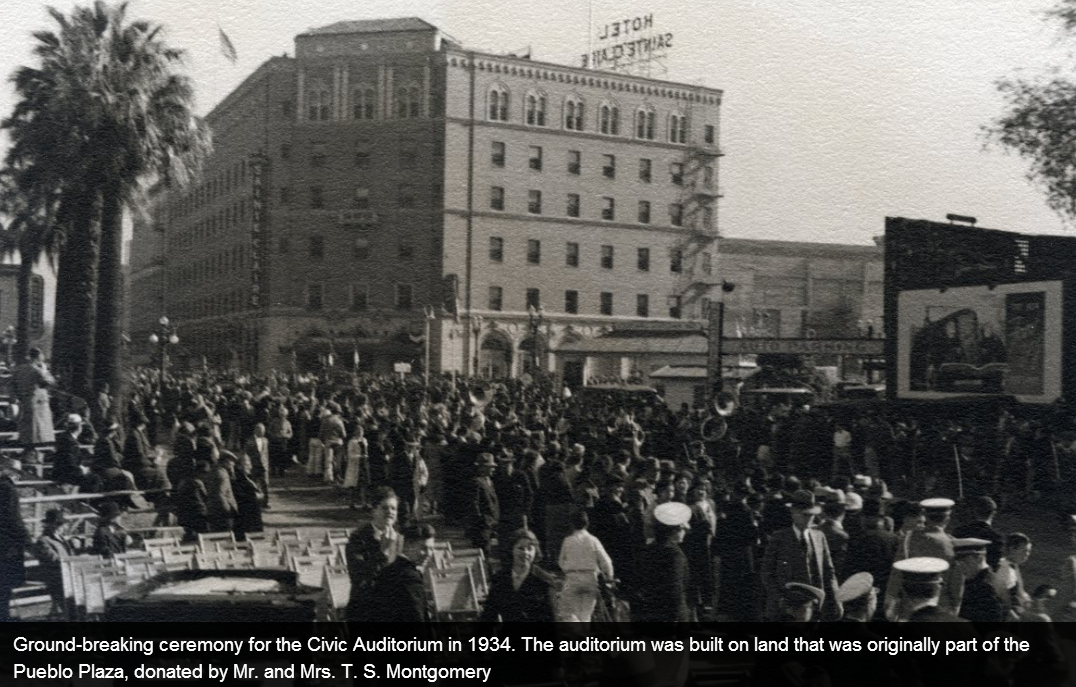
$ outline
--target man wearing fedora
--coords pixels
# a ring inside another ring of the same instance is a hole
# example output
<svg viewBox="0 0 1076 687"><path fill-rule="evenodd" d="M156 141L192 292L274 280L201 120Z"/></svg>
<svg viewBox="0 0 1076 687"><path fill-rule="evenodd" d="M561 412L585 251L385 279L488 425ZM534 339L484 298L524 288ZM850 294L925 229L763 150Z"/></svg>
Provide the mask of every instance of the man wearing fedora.
<svg viewBox="0 0 1076 687"><path fill-rule="evenodd" d="M469 517L468 536L474 546L483 550L488 557L490 553L490 541L500 519L499 501L491 477L496 466L495 457L490 453L480 454L475 467L476 475L473 479L473 486Z"/></svg>
<svg viewBox="0 0 1076 687"><path fill-rule="evenodd" d="M826 537L811 525L821 511L812 493L801 489L792 494L789 503L793 526L778 530L771 534L765 550L761 571L766 594L766 616L772 619L779 616L782 595L788 583L797 583L811 586L822 590L824 597L819 605L820 619L828 621L838 620L843 613L837 597L838 584Z"/></svg>

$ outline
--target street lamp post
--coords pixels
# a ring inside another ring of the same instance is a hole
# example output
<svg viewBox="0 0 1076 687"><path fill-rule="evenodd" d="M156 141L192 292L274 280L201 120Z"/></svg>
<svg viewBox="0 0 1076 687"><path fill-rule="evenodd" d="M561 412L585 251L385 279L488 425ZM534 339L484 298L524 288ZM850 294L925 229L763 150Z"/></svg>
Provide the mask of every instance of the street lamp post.
<svg viewBox="0 0 1076 687"><path fill-rule="evenodd" d="M436 316L434 306L426 305L424 308L424 385L428 387L429 381L429 376L431 352L431 343L430 339L431 333L431 325Z"/></svg>
<svg viewBox="0 0 1076 687"><path fill-rule="evenodd" d="M167 316L162 316L158 322L158 327L149 337L149 342L153 345L159 346L159 365L158 394L163 388L164 376L166 372L167 358L167 345L175 345L179 343L179 339L176 328L171 324Z"/></svg>
<svg viewBox="0 0 1076 687"><path fill-rule="evenodd" d="M735 288L735 284L724 279L721 284L721 295L716 304L717 309L716 336L715 349L716 347L716 359L717 375L714 385L716 394L721 394L724 390L723 377L723 344L724 330L725 308L724 296L733 292ZM711 336L715 336L715 332L711 331Z"/></svg>
<svg viewBox="0 0 1076 687"><path fill-rule="evenodd" d="M536 307L532 305L528 307L528 322L532 346L532 370L534 374L538 374L540 361L539 352L539 342L538 337L540 329L544 321L544 313L540 304Z"/></svg>
<svg viewBox="0 0 1076 687"><path fill-rule="evenodd" d="M17 340L16 334L14 326L9 326L4 330L2 339L5 346L6 364L9 369L12 367L12 349Z"/></svg>
<svg viewBox="0 0 1076 687"><path fill-rule="evenodd" d="M472 317L472 330L474 334L474 348L473 361L474 375L479 377L479 351L480 339L483 323L483 318L477 315Z"/></svg>

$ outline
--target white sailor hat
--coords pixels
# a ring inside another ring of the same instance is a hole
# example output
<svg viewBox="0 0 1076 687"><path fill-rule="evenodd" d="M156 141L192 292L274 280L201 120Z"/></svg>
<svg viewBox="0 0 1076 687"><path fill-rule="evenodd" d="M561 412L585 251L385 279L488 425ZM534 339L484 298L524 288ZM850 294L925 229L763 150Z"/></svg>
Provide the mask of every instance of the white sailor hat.
<svg viewBox="0 0 1076 687"><path fill-rule="evenodd" d="M985 554L991 541L979 538L954 538L953 543L954 551L957 556L969 554Z"/></svg>
<svg viewBox="0 0 1076 687"><path fill-rule="evenodd" d="M76 413L69 413L66 418L66 424L71 425L81 425L83 421L81 416Z"/></svg>
<svg viewBox="0 0 1076 687"><path fill-rule="evenodd" d="M824 601L825 595L824 590L807 584L795 582L790 582L785 584L781 592L782 600L787 604L793 606L800 606L808 604L820 605Z"/></svg>
<svg viewBox="0 0 1076 687"><path fill-rule="evenodd" d="M870 573L864 572L860 572L849 577L838 589L836 596L837 601L843 604L860 598L867 594L873 587L874 583L874 578Z"/></svg>
<svg viewBox="0 0 1076 687"><path fill-rule="evenodd" d="M851 513L863 511L864 500L861 495L855 492L849 492L845 494L846 506L846 510Z"/></svg>
<svg viewBox="0 0 1076 687"><path fill-rule="evenodd" d="M672 527L684 526L688 523L691 517L691 508L685 504L677 502L667 502L657 506L654 511L654 516L658 523Z"/></svg>
<svg viewBox="0 0 1076 687"><path fill-rule="evenodd" d="M858 474L853 477L854 486L857 488L868 488L872 485L873 481L871 477L866 475Z"/></svg>
<svg viewBox="0 0 1076 687"><path fill-rule="evenodd" d="M928 557L915 557L893 562L893 569L902 573L904 582L940 583L942 579L942 574L948 570L950 566L948 562L940 558Z"/></svg>
<svg viewBox="0 0 1076 687"><path fill-rule="evenodd" d="M920 505L924 510L931 511L941 511L950 510L955 506L955 502L953 500L946 498L931 498L920 501Z"/></svg>

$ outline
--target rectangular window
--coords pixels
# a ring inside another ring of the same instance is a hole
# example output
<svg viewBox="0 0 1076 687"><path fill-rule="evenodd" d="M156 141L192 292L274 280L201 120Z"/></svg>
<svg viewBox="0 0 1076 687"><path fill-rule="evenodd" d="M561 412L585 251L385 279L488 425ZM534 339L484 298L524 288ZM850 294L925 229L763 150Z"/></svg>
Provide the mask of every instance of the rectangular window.
<svg viewBox="0 0 1076 687"><path fill-rule="evenodd" d="M601 267L605 269L612 269L614 262L614 248L610 245L601 245Z"/></svg>
<svg viewBox="0 0 1076 687"><path fill-rule="evenodd" d="M282 160L289 160L291 153L291 146L288 144L283 144L280 148L280 156Z"/></svg>
<svg viewBox="0 0 1076 687"><path fill-rule="evenodd" d="M650 183L652 178L652 160L643 158L639 160L639 180L645 183Z"/></svg>
<svg viewBox="0 0 1076 687"><path fill-rule="evenodd" d="M528 212L531 214L542 214L542 196L541 191L535 190L530 190L528 193Z"/></svg>
<svg viewBox="0 0 1076 687"><path fill-rule="evenodd" d="M363 186L357 186L355 190L353 202L356 209L368 209L370 206L369 187Z"/></svg>
<svg viewBox="0 0 1076 687"><path fill-rule="evenodd" d="M530 146L529 167L534 170L541 171L542 167L542 148L539 146Z"/></svg>
<svg viewBox="0 0 1076 687"><path fill-rule="evenodd" d="M600 314L603 315L609 316L613 315L613 294L610 292L601 292L600 297Z"/></svg>
<svg viewBox="0 0 1076 687"><path fill-rule="evenodd" d="M683 255L681 250L674 250L671 255L670 266L670 271L673 273L681 273L683 269Z"/></svg>
<svg viewBox="0 0 1076 687"><path fill-rule="evenodd" d="M601 216L603 220L615 220L615 200L610 197L602 197L602 203L603 203Z"/></svg>
<svg viewBox="0 0 1076 687"><path fill-rule="evenodd" d="M578 243L574 242L568 242L566 245L566 265L570 267L578 267L580 260L580 248Z"/></svg>
<svg viewBox="0 0 1076 687"><path fill-rule="evenodd" d="M567 290L565 293L565 312L569 314L578 314L578 306L579 296L578 291L572 290Z"/></svg>
<svg viewBox="0 0 1076 687"><path fill-rule="evenodd" d="M679 319L681 318L681 302L682 304L681 296L677 295L675 296L671 296L669 300L669 314L670 318ZM704 316L707 314L706 303L704 303L702 312Z"/></svg>
<svg viewBox="0 0 1076 687"><path fill-rule="evenodd" d="M637 270L645 272L650 270L650 252L649 248L637 248Z"/></svg>
<svg viewBox="0 0 1076 687"><path fill-rule="evenodd" d="M359 151L355 153L355 166L360 169L367 169L370 165L370 154L365 151Z"/></svg>
<svg viewBox="0 0 1076 687"><path fill-rule="evenodd" d="M502 287L496 286L490 286L489 290L488 309L492 311L501 311L503 304L503 291Z"/></svg>
<svg viewBox="0 0 1076 687"><path fill-rule="evenodd" d="M616 164L615 155L603 155L603 176L607 178L614 179L616 175Z"/></svg>
<svg viewBox="0 0 1076 687"><path fill-rule="evenodd" d="M683 186L683 169L684 167L682 163L672 163L670 166L670 175L672 184L679 186Z"/></svg>
<svg viewBox="0 0 1076 687"><path fill-rule="evenodd" d="M352 311L364 311L368 309L368 291L367 287L359 285L352 285L351 290L351 302L350 306Z"/></svg>
<svg viewBox="0 0 1076 687"><path fill-rule="evenodd" d="M568 157L567 170L569 174L578 175L581 173L581 152L577 150L570 150L568 153Z"/></svg>
<svg viewBox="0 0 1076 687"><path fill-rule="evenodd" d="M504 142L493 141L491 145L491 166L501 168L505 167L506 151L506 147Z"/></svg>
<svg viewBox="0 0 1076 687"><path fill-rule="evenodd" d="M307 290L307 308L311 310L320 310L323 306L323 285L319 283L317 284L309 284Z"/></svg>
<svg viewBox="0 0 1076 687"><path fill-rule="evenodd" d="M702 272L706 275L712 275L712 254L709 252L702 252L701 265Z"/></svg>
<svg viewBox="0 0 1076 687"><path fill-rule="evenodd" d="M319 235L309 237L309 255L312 259L319 260L324 259L324 237Z"/></svg>
<svg viewBox="0 0 1076 687"><path fill-rule="evenodd" d="M278 244L278 253L282 255L286 255L290 253L290 241L288 237L280 237Z"/></svg>
<svg viewBox="0 0 1076 687"><path fill-rule="evenodd" d="M540 290L536 288L528 288L526 291L526 308L540 308Z"/></svg>
<svg viewBox="0 0 1076 687"><path fill-rule="evenodd" d="M499 237L490 237L489 242L489 258L491 262L499 263L503 262L503 249L504 245L503 238Z"/></svg>
<svg viewBox="0 0 1076 687"><path fill-rule="evenodd" d="M638 294L636 298L636 313L638 317L649 317L649 298L647 294Z"/></svg>
<svg viewBox="0 0 1076 687"><path fill-rule="evenodd" d="M357 238L352 246L352 253L354 259L361 260L369 259L370 255L370 249L369 240L364 238Z"/></svg>
<svg viewBox="0 0 1076 687"><path fill-rule="evenodd" d="M713 144L715 141L715 129L714 125L705 125L704 130L704 142L708 144Z"/></svg>
<svg viewBox="0 0 1076 687"><path fill-rule="evenodd" d="M541 240L529 239L527 243L527 262L531 264L540 264L541 260Z"/></svg>
<svg viewBox="0 0 1076 687"><path fill-rule="evenodd" d="M651 203L648 201L639 201L638 205L637 220L640 223L645 224L649 224L651 220Z"/></svg>
<svg viewBox="0 0 1076 687"><path fill-rule="evenodd" d="M279 190L279 197L281 205L289 205L291 201L291 197L290 188L286 187L281 187Z"/></svg>
<svg viewBox="0 0 1076 687"><path fill-rule="evenodd" d="M683 205L676 203L669 205L669 209L670 225L678 227L683 226Z"/></svg>
<svg viewBox="0 0 1076 687"><path fill-rule="evenodd" d="M398 244L398 251L397 251L399 260L404 261L409 261L413 259L414 255L414 249L412 243L404 241L400 241Z"/></svg>
<svg viewBox="0 0 1076 687"><path fill-rule="evenodd" d="M702 221L703 229L710 230L713 228L713 208L709 207L704 207L703 212Z"/></svg>
<svg viewBox="0 0 1076 687"><path fill-rule="evenodd" d="M326 160L326 155L323 153L317 153L312 155L310 159L310 163L311 167L316 168L321 168L325 166Z"/></svg>
<svg viewBox="0 0 1076 687"><path fill-rule="evenodd" d="M310 187L310 207L314 209L320 209L324 207L323 189L319 186Z"/></svg>
<svg viewBox="0 0 1076 687"><path fill-rule="evenodd" d="M396 284L395 289L395 308L401 310L408 310L412 308L412 286L409 284Z"/></svg>
<svg viewBox="0 0 1076 687"><path fill-rule="evenodd" d="M566 213L568 217L580 217L580 194L571 193L567 195L567 206Z"/></svg>
<svg viewBox="0 0 1076 687"><path fill-rule="evenodd" d="M281 115L282 119L293 119L295 116L295 105L293 101L289 100L281 101Z"/></svg>
<svg viewBox="0 0 1076 687"><path fill-rule="evenodd" d="M403 208L413 208L415 203L415 197L414 188L411 184L405 183L398 184L397 203L398 207Z"/></svg>
<svg viewBox="0 0 1076 687"><path fill-rule="evenodd" d="M417 165L417 155L415 151L407 150L400 151L399 165L401 169L409 170L414 169Z"/></svg>
<svg viewBox="0 0 1076 687"><path fill-rule="evenodd" d="M505 191L503 187L493 186L490 190L490 208L494 210L503 211L505 206Z"/></svg>

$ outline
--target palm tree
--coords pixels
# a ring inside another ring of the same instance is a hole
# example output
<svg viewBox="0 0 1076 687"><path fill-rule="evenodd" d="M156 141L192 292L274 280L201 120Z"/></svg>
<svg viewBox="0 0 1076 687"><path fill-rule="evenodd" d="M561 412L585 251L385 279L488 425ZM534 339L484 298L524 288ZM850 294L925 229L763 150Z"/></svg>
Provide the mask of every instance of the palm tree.
<svg viewBox="0 0 1076 687"><path fill-rule="evenodd" d="M12 78L20 100L4 125L13 141L5 163L26 173L22 188L36 197L55 199L55 222L61 240L53 353L54 367L67 380L68 390L86 398L92 390L95 371L101 382L119 382L122 307L122 218L124 209L137 202L148 183L185 184L209 149L208 129L191 111L193 92L189 80L175 73L183 54L164 45L158 27L145 22L126 22L126 4L111 6L99 1L91 7L76 7L69 17L49 9L60 30L35 32L37 67L20 67Z"/></svg>
<svg viewBox="0 0 1076 687"><path fill-rule="evenodd" d="M58 237L50 212L54 205L47 199L34 199L30 193L19 188L19 174L13 170L4 170L0 175L0 207L9 220L7 226L0 229L0 253L6 256L19 255L19 269L17 277L17 317L14 361L26 359L32 335L31 328L32 311L31 286L34 266L45 256L54 266L58 250Z"/></svg>

